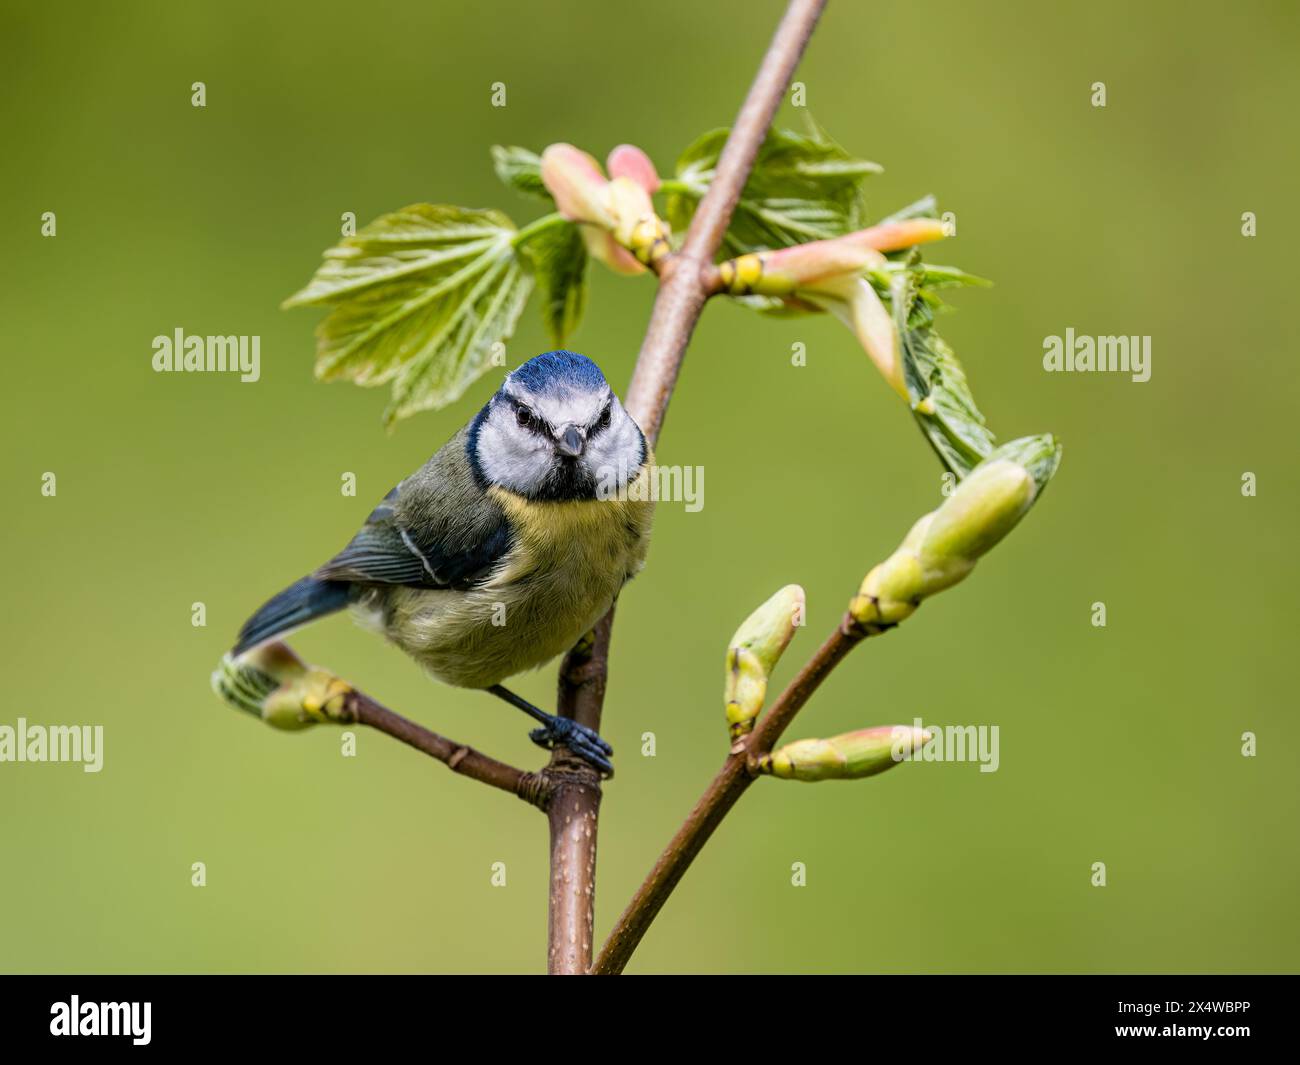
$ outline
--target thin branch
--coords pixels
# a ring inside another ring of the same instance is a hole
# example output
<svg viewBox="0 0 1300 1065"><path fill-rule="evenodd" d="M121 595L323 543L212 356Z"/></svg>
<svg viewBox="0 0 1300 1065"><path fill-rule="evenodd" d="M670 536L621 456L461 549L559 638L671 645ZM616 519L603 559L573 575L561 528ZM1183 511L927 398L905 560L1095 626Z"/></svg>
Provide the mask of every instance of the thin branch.
<svg viewBox="0 0 1300 1065"><path fill-rule="evenodd" d="M660 856L615 925L590 971L595 974L610 975L621 973L650 926L698 853L753 780L758 756L769 751L824 680L858 643L872 633L856 625L847 614L843 622L818 649L761 719L746 741L734 750Z"/></svg>
<svg viewBox="0 0 1300 1065"><path fill-rule="evenodd" d="M653 446L657 440L686 349L706 299L716 290L716 271L713 261L772 120L827 0L792 0L777 30L726 142L710 185L694 215L681 251L665 264L650 323L641 348L627 396L627 407Z"/></svg>
<svg viewBox="0 0 1300 1065"><path fill-rule="evenodd" d="M778 699L759 721L748 739L745 748L751 768L759 755L770 752L801 709L826 678L852 650L866 637L878 634L884 630L863 628L846 612L839 626L823 643L786 687Z"/></svg>
<svg viewBox="0 0 1300 1065"><path fill-rule="evenodd" d="M308 666L284 641L271 641L237 660L226 655L212 677L215 692L229 704L275 727L295 729L322 723L360 724L376 729L444 763L455 773L515 795L544 811L551 796L548 782L542 774L526 772L492 758L402 717L344 680L320 668Z"/></svg>
<svg viewBox="0 0 1300 1065"><path fill-rule="evenodd" d="M620 975L651 924L696 856L727 814L754 779L747 771L745 754L730 756L660 856L618 920L589 971L596 975Z"/></svg>
<svg viewBox="0 0 1300 1065"><path fill-rule="evenodd" d="M557 747L547 768L542 771L549 792L550 878L548 913L548 974L584 974L590 965L593 952L596 848L601 789L599 776L590 765L573 757L564 747ZM558 714L598 731L604 698L613 614L612 608L591 633L565 656L559 673Z"/></svg>
<svg viewBox="0 0 1300 1065"><path fill-rule="evenodd" d="M719 289L713 260L776 111L823 8L826 0L792 0L775 34L727 140L711 184L694 215L681 251L663 262L655 303L627 394L627 406L653 447L657 441L688 343L706 300ZM576 767L555 781L551 807L551 876L548 969L553 973L588 972L594 915L594 882L600 787L589 767ZM612 611L597 627L594 644L584 642L568 654L561 667L559 713L598 728L605 688ZM547 774L558 767L554 758Z"/></svg>
<svg viewBox="0 0 1300 1065"><path fill-rule="evenodd" d="M373 728L441 761L455 773L510 793L545 811L550 799L550 789L544 775L525 771L492 758L472 748L436 733L392 711L364 693L353 689L345 699L345 706L357 723Z"/></svg>

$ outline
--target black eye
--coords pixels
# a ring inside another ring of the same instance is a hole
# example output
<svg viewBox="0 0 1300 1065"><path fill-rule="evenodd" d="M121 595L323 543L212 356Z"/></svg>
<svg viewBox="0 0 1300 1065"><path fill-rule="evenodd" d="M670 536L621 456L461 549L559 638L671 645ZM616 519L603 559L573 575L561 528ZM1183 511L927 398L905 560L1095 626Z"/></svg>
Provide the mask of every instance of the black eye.
<svg viewBox="0 0 1300 1065"><path fill-rule="evenodd" d="M517 422L520 426L532 429L535 425L535 417L533 413L530 409L521 406L517 408Z"/></svg>
<svg viewBox="0 0 1300 1065"><path fill-rule="evenodd" d="M592 430L594 432L606 429L611 425L611 408L608 404L603 410L596 422L594 424Z"/></svg>

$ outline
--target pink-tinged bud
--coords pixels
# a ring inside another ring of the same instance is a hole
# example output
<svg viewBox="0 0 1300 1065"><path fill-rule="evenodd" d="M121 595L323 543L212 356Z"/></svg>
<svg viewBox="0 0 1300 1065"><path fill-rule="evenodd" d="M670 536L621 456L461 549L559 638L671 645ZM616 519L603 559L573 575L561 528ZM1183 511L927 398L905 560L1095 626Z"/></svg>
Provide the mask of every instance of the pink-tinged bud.
<svg viewBox="0 0 1300 1065"><path fill-rule="evenodd" d="M617 273L627 275L635 275L645 272L645 268L630 251L620 245L611 232L597 227L589 225L580 225L579 230L588 252L591 257Z"/></svg>
<svg viewBox="0 0 1300 1065"><path fill-rule="evenodd" d="M719 270L725 289L732 295L761 295L784 297L798 290L802 292L838 294L835 282L863 275L869 268L881 268L885 263L883 252L900 250L917 244L940 239L945 235L941 222L929 218L886 223L840 237L810 242L773 251L752 253L719 265Z"/></svg>
<svg viewBox="0 0 1300 1065"><path fill-rule="evenodd" d="M760 295L784 299L786 303L830 311L851 328L883 376L905 401L912 402L904 379L900 339L891 314L864 275L870 269L885 266L884 252L900 250L920 243L941 239L945 235L942 222L931 219L913 219L886 223L839 237L765 252L750 253L720 264L717 271L723 290L734 296Z"/></svg>
<svg viewBox="0 0 1300 1065"><path fill-rule="evenodd" d="M851 328L885 380L906 400L910 401L904 378L899 339L892 317L869 281L861 277L848 277L822 283L817 292L836 297L827 304L827 309Z"/></svg>
<svg viewBox="0 0 1300 1065"><path fill-rule="evenodd" d="M848 235L841 239L863 248L873 249L879 252L892 252L911 247L918 244L936 241L945 237L944 224L937 219L910 219L901 221L884 223Z"/></svg>
<svg viewBox="0 0 1300 1065"><path fill-rule="evenodd" d="M571 145L559 143L548 146L541 156L541 176L562 217L579 224L589 254L619 274L643 273L645 261L653 264L670 251L667 228L656 216L647 185L658 186L658 179L647 156L629 145L612 152L610 161L623 171L607 181L593 157Z"/></svg>
<svg viewBox="0 0 1300 1065"><path fill-rule="evenodd" d="M236 659L227 653L212 676L212 685L217 694L231 706L249 713L275 728L297 731L325 721L340 724L355 722L354 690L344 681L325 670L305 665L286 645L276 642L255 649Z"/></svg>
<svg viewBox="0 0 1300 1065"><path fill-rule="evenodd" d="M726 658L726 676L725 693L726 715L733 740L740 740L751 731L765 699L770 675L796 630L804 623L806 606L804 590L798 585L788 585L777 592L749 616L731 639Z"/></svg>
<svg viewBox="0 0 1300 1065"><path fill-rule="evenodd" d="M653 163L643 151L634 145L624 144L616 147L609 155L607 161L607 168L611 178L628 177L650 194L657 192L660 187L660 181Z"/></svg>
<svg viewBox="0 0 1300 1065"><path fill-rule="evenodd" d="M752 287L757 294L784 295L796 288L815 290L820 282L847 276L851 277L861 275L868 267L880 265L884 258L879 252L852 242L849 236L798 245L763 254L763 277Z"/></svg>
<svg viewBox="0 0 1300 1065"><path fill-rule="evenodd" d="M654 207L648 192L629 176L615 177L607 185L606 193L615 236L626 247L636 248L637 226L655 218Z"/></svg>
<svg viewBox="0 0 1300 1065"><path fill-rule="evenodd" d="M793 742L761 757L758 762L759 771L781 778L812 782L837 779L858 779L883 772L914 756L934 736L923 729L905 726L885 726L859 730L826 739L810 739Z"/></svg>
<svg viewBox="0 0 1300 1065"><path fill-rule="evenodd" d="M557 143L547 147L541 156L541 174L543 182L555 201L559 213L570 221L598 225L604 228L613 228L615 220L610 208L608 189L609 184L594 158L569 144Z"/></svg>

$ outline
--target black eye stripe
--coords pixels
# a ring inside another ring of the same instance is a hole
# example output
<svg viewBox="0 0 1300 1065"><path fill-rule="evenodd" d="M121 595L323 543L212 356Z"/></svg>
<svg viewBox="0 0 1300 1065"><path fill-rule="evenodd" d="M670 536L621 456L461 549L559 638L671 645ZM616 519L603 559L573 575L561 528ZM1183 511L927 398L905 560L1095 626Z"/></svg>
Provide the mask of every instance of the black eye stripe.
<svg viewBox="0 0 1300 1065"><path fill-rule="evenodd" d="M515 407L517 424L541 435L548 435L549 427L536 412L524 404L516 402Z"/></svg>
<svg viewBox="0 0 1300 1065"><path fill-rule="evenodd" d="M510 397L518 426L544 437L554 436L554 428L532 408L520 400ZM612 423L612 400L603 407L595 421L590 424L587 435L592 436L609 428Z"/></svg>

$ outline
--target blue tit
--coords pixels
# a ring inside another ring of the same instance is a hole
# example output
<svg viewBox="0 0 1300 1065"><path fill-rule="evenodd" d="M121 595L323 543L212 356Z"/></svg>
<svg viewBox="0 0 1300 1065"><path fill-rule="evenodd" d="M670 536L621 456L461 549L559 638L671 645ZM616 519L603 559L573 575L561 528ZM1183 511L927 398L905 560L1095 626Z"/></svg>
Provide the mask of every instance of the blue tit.
<svg viewBox="0 0 1300 1065"><path fill-rule="evenodd" d="M342 552L268 601L243 626L233 653L240 654L315 619L348 608L362 625L383 634L435 677L451 685L490 691L542 723L530 736L544 748L561 744L608 774L612 749L593 731L536 708L500 685L507 677L540 666L570 648L609 610L622 587L644 564L653 516L651 457L646 440L593 361L570 351L552 351L536 356L515 370L474 418L417 471L386 495Z"/></svg>

